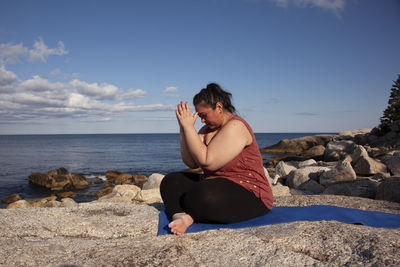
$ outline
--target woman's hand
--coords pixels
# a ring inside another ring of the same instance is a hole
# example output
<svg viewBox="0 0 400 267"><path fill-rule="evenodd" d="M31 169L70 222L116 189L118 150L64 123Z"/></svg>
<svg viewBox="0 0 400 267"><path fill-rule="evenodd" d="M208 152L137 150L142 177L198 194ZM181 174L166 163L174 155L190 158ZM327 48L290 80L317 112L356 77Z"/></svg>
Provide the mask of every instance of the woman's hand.
<svg viewBox="0 0 400 267"><path fill-rule="evenodd" d="M176 116L178 120L179 125L184 129L188 127L194 127L197 117L197 112L195 112L192 116L188 102L185 102L185 104L182 100L177 106L176 112Z"/></svg>

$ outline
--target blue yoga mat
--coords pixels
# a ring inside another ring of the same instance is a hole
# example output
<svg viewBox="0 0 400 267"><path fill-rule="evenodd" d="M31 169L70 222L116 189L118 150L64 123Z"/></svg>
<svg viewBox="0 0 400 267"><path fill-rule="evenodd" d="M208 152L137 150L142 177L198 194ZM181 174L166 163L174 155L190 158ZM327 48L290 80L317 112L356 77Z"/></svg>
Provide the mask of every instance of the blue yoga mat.
<svg viewBox="0 0 400 267"><path fill-rule="evenodd" d="M268 214L249 220L241 222L229 224L219 224L197 223L192 224L186 231L188 233L216 229L227 228L234 229L239 228L254 227L268 225L298 221L309 221L334 220L346 223L357 224L378 228L400 228L400 214L395 214L373 211L367 211L355 209L323 205L313 205L315 206L295 207L274 207ZM168 224L170 223L164 210L160 212L159 219L158 231L157 235L161 235L171 233Z"/></svg>

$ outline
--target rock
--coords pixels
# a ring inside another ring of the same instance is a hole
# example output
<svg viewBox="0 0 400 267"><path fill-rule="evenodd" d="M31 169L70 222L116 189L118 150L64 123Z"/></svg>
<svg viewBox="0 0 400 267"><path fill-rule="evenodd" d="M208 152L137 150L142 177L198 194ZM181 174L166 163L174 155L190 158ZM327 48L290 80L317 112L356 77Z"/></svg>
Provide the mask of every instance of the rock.
<svg viewBox="0 0 400 267"><path fill-rule="evenodd" d="M100 198L104 196L112 193L113 189L113 187L112 186L108 186L104 188L96 192L95 191L95 196L98 198Z"/></svg>
<svg viewBox="0 0 400 267"><path fill-rule="evenodd" d="M147 176L141 174L137 174L132 176L133 182L135 185L141 188L142 188L143 185L147 180L148 179Z"/></svg>
<svg viewBox="0 0 400 267"><path fill-rule="evenodd" d="M317 162L313 159L309 159L301 162L299 162L298 167L299 168L310 166L317 165Z"/></svg>
<svg viewBox="0 0 400 267"><path fill-rule="evenodd" d="M354 196L359 197L370 198L374 199L377 192L378 182L367 178L359 178L359 179L352 181L341 182L333 184L328 185L322 194L342 195L347 196Z"/></svg>
<svg viewBox="0 0 400 267"><path fill-rule="evenodd" d="M343 140L351 140L357 135L364 135L371 132L372 129L368 128L364 128L362 129L346 131L343 131L338 133L338 139Z"/></svg>
<svg viewBox="0 0 400 267"><path fill-rule="evenodd" d="M57 197L60 198L75 198L75 194L73 192L69 191L70 192L61 192L56 194Z"/></svg>
<svg viewBox="0 0 400 267"><path fill-rule="evenodd" d="M278 161L280 162L276 165L275 170L276 174L280 177L284 177L288 175L291 171L296 170L296 167L293 166L283 161Z"/></svg>
<svg viewBox="0 0 400 267"><path fill-rule="evenodd" d="M390 177L390 174L388 173L378 173L376 174L372 177L371 178L375 180L382 180L386 179Z"/></svg>
<svg viewBox="0 0 400 267"><path fill-rule="evenodd" d="M356 178L356 174L353 169L350 163L345 161L342 161L337 163L336 167L321 174L319 178L319 181L321 185L326 185L342 181L348 181L355 180Z"/></svg>
<svg viewBox="0 0 400 267"><path fill-rule="evenodd" d="M142 189L147 190L147 189L158 188L160 187L160 184L165 175L157 173L154 173L150 175L148 179L143 185Z"/></svg>
<svg viewBox="0 0 400 267"><path fill-rule="evenodd" d="M74 207L79 205L72 199L70 198L62 198L61 202L60 207Z"/></svg>
<svg viewBox="0 0 400 267"><path fill-rule="evenodd" d="M353 141L347 140L343 140L345 141L330 141L327 145L325 149L324 156L325 161L334 161L343 160L346 156L347 155L352 153L355 147L355 143Z"/></svg>
<svg viewBox="0 0 400 267"><path fill-rule="evenodd" d="M334 135L316 135L314 136L308 136L292 139L291 140L285 139L282 140L276 144L271 146L260 149L260 153L275 154L299 154L315 146L320 145L325 146L327 142L331 141Z"/></svg>
<svg viewBox="0 0 400 267"><path fill-rule="evenodd" d="M8 197L1 201L1 203L8 204L10 204L17 201L22 200L22 199L19 195L14 193L14 194L9 195Z"/></svg>
<svg viewBox="0 0 400 267"><path fill-rule="evenodd" d="M7 206L6 209L17 208L28 208L33 206L27 201L25 200L19 200L17 201L12 203Z"/></svg>
<svg viewBox="0 0 400 267"><path fill-rule="evenodd" d="M141 190L138 186L134 185L117 185L113 190L113 192L112 193L124 198L128 199L129 201L133 201Z"/></svg>
<svg viewBox="0 0 400 267"><path fill-rule="evenodd" d="M93 183L96 184L101 184L105 182L104 180L98 177L95 177Z"/></svg>
<svg viewBox="0 0 400 267"><path fill-rule="evenodd" d="M361 157L369 157L367 150L362 146L360 145L356 145L353 152L350 156L352 160L352 162L356 163Z"/></svg>
<svg viewBox="0 0 400 267"><path fill-rule="evenodd" d="M178 237L171 235L156 236L159 211L154 205L97 202L83 204L70 208L34 209L0 209L0 266L7 266L230 266L400 266L400 258L397 245L400 239L400 229L383 229L343 223L335 221L295 222L240 229L222 229L186 234ZM275 202L277 206L333 205L345 207L396 213L400 213L400 203L330 195L299 196L277 197Z"/></svg>
<svg viewBox="0 0 400 267"><path fill-rule="evenodd" d="M400 175L400 152L395 152L392 157L391 157L385 162L387 167L388 167L389 171L394 175Z"/></svg>
<svg viewBox="0 0 400 267"><path fill-rule="evenodd" d="M307 167L301 168L290 172L286 179L286 183L289 187L297 189L303 183L311 179L317 180L320 174L326 171L329 171L330 169L326 167L313 166L309 166Z"/></svg>
<svg viewBox="0 0 400 267"><path fill-rule="evenodd" d="M59 206L60 203L56 201L57 196L50 196L48 197L38 198L26 200L30 203L31 207L37 208L44 207L55 207Z"/></svg>
<svg viewBox="0 0 400 267"><path fill-rule="evenodd" d="M138 186L134 185L131 185L125 184L123 185L118 185L113 189L111 193L101 197L97 200L100 202L105 202L124 203L128 203L133 201L136 200L137 196L141 190Z"/></svg>
<svg viewBox="0 0 400 267"><path fill-rule="evenodd" d="M385 180L380 183L377 189L376 199L381 200L386 200L394 202L400 202L400 177L398 176L394 176Z"/></svg>
<svg viewBox="0 0 400 267"><path fill-rule="evenodd" d="M89 183L83 174L69 174L65 168L58 168L60 169L50 171L46 174L41 173L37 172L31 173L29 176L29 182L41 186L48 188L52 190L75 189L79 189L84 188L89 186Z"/></svg>
<svg viewBox="0 0 400 267"><path fill-rule="evenodd" d="M118 185L121 184L131 184L132 182L133 176L129 174L125 173L123 173L116 171L112 171L110 170L106 172L106 181L110 183Z"/></svg>
<svg viewBox="0 0 400 267"><path fill-rule="evenodd" d="M264 168L265 171L267 171L266 176L267 179L271 188L273 196L275 197L278 196L289 196L291 195L290 190L288 186L285 186L280 183L274 183L275 179L273 179L268 175L268 171Z"/></svg>
<svg viewBox="0 0 400 267"><path fill-rule="evenodd" d="M71 182L72 186L72 188L78 189L82 189L88 187L90 184L88 180L86 179L84 174L70 174L69 178Z"/></svg>
<svg viewBox="0 0 400 267"><path fill-rule="evenodd" d="M162 202L162 198L161 197L159 188L152 188L154 189L141 190L136 197L135 200L141 202L145 203L149 203Z"/></svg>
<svg viewBox="0 0 400 267"><path fill-rule="evenodd" d="M299 186L299 189L305 191L315 194L319 194L323 192L325 189L325 187L321 185L317 182L315 181L310 179Z"/></svg>
<svg viewBox="0 0 400 267"><path fill-rule="evenodd" d="M359 158L359 160L355 163L354 168L354 170L357 174L362 175L371 175L382 172L386 172L387 170L386 166L382 163L367 156L365 157L363 156Z"/></svg>
<svg viewBox="0 0 400 267"><path fill-rule="evenodd" d="M325 150L325 146L321 145L317 145L301 153L301 156L305 158L311 158L322 157L324 154Z"/></svg>

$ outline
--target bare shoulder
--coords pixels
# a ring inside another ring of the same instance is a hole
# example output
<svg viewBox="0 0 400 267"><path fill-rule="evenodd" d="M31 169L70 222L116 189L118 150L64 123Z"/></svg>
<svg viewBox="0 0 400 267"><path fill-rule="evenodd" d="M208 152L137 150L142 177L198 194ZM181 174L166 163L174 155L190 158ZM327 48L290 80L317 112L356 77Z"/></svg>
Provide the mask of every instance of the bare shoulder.
<svg viewBox="0 0 400 267"><path fill-rule="evenodd" d="M246 138L246 144L249 145L252 143L252 136L245 124L241 121L236 119L231 119L223 128L223 130L231 133L241 137Z"/></svg>

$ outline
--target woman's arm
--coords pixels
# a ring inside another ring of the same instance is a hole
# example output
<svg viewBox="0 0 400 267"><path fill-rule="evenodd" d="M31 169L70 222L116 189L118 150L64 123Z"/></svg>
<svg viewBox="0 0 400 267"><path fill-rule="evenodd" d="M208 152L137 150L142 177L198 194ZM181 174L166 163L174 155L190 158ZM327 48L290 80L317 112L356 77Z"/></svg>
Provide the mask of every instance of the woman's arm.
<svg viewBox="0 0 400 267"><path fill-rule="evenodd" d="M182 127L180 127L180 145L181 157L184 163L190 168L195 169L193 168L198 168L199 166L193 158L188 149L183 131Z"/></svg>
<svg viewBox="0 0 400 267"><path fill-rule="evenodd" d="M214 171L224 166L239 154L243 150L245 146L252 142L252 138L247 128L241 121L235 120L229 121L211 141L207 147L200 139L194 127L197 116L197 112L193 115L190 114L190 110L188 104L178 105L178 106L176 113L179 122L183 130L183 135L186 142L187 148L193 159L198 165L204 169Z"/></svg>

